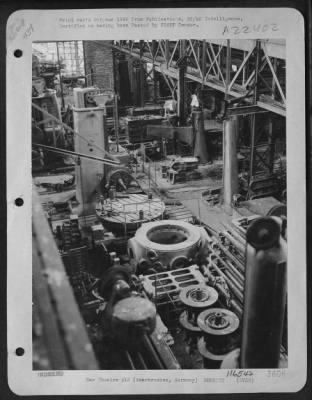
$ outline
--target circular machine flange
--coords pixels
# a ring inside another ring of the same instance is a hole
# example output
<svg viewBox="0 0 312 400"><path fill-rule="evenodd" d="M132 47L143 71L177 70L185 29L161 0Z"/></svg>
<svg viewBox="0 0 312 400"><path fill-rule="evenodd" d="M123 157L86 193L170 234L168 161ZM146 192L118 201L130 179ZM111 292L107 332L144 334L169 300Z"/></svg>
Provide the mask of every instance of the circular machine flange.
<svg viewBox="0 0 312 400"><path fill-rule="evenodd" d="M211 308L206 310L199 314L197 321L198 325L204 334L220 336L221 335L225 336L234 333L238 329L239 325L239 320L237 316L231 311L226 309L220 308Z"/></svg>
<svg viewBox="0 0 312 400"><path fill-rule="evenodd" d="M174 252L184 249L198 243L201 237L198 228L184 221L170 220L163 221L157 221L144 224L136 233L135 237L138 242L146 248L167 252L167 251Z"/></svg>
<svg viewBox="0 0 312 400"><path fill-rule="evenodd" d="M174 258L173 258L171 262L170 263L170 268L171 270L180 269L187 267L189 263L189 261L186 256L178 256Z"/></svg>
<svg viewBox="0 0 312 400"><path fill-rule="evenodd" d="M213 288L208 286L200 285L192 285L182 289L179 295L180 301L188 307L197 309L201 309L210 307L216 303L218 299L218 292Z"/></svg>
<svg viewBox="0 0 312 400"><path fill-rule="evenodd" d="M230 351L233 350L234 338L239 326L239 319L234 313L226 309L218 308L211 308L200 313L197 319L197 323L200 329L203 333L203 337L198 342L198 350L202 357L203 357L204 367L208 369L212 369L219 368L223 360Z"/></svg>
<svg viewBox="0 0 312 400"><path fill-rule="evenodd" d="M108 230L119 233L124 231L131 232L135 232L144 221L144 223L160 219L165 211L165 204L161 199L155 196L151 199L148 199L148 194L134 194L128 193L126 198L116 198L112 200L108 199L104 202L103 207L101 204L97 204L96 209L96 214L99 219Z"/></svg>
<svg viewBox="0 0 312 400"><path fill-rule="evenodd" d="M188 308L180 314L179 321L182 327L187 331L191 333L200 333L201 331L197 324L197 317L198 313L207 308L210 307L216 303L218 299L218 292L213 288L208 286L202 285L193 285L182 289L179 295L180 301Z"/></svg>

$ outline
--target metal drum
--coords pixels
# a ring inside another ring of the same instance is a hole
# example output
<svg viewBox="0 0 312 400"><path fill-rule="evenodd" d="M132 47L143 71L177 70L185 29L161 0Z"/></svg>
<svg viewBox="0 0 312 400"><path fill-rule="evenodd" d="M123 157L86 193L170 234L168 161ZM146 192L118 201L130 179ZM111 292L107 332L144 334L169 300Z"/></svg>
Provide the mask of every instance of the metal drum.
<svg viewBox="0 0 312 400"><path fill-rule="evenodd" d="M135 348L138 344L140 337L150 334L155 330L156 324L156 308L152 302L144 298L138 297L128 297L116 303L113 309L112 318L112 327L114 335L120 344L126 348Z"/></svg>

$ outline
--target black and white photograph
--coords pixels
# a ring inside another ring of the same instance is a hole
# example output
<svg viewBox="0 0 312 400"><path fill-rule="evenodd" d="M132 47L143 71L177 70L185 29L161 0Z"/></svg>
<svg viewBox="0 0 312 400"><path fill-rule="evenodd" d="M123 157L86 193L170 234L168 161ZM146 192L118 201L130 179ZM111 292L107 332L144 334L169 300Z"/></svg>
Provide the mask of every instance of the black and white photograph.
<svg viewBox="0 0 312 400"><path fill-rule="evenodd" d="M290 77L296 62L288 53L294 46L276 12L263 14L271 22L246 24L241 17L221 17L214 13L158 13L130 12L108 14L91 10L90 17L84 13L43 15L40 25L42 35L23 17L9 31L13 37L23 31L28 42L27 61L31 78L26 87L27 107L21 111L29 123L27 145L21 149L21 173L27 169L28 195L18 192L15 209L28 208L26 248L33 249L12 257L29 259L29 270L23 273L27 287L28 342L27 363L38 387L51 378L46 389L55 383L75 374L87 392L94 386L95 393L119 393L135 384L133 393L145 393L161 384L160 393L182 393L186 390L199 393L224 391L228 381L236 388L230 391L254 391L260 384L282 388L286 379L296 388L305 376L304 363L294 363L294 343L299 339L304 349L306 339L303 330L294 331L294 321L298 308L296 298L304 295L305 265L298 269L296 295L293 265L296 248L304 250L305 242L296 243L304 224L304 193L296 181L296 173L304 171L304 132L289 132L296 124L294 113L299 105L297 127L304 127L302 100L295 103L301 83L296 88ZM60 384L60 394L74 394L76 388L70 387ZM45 21L57 21L58 29L53 36ZM285 12L287 18L296 19L298 14ZM101 35L101 28L112 33ZM163 29L163 37L155 28ZM297 316L305 324L302 313Z"/></svg>
<svg viewBox="0 0 312 400"><path fill-rule="evenodd" d="M33 258L34 369L94 368L105 369L176 369L219 368L228 361L238 368L274 368L287 365L287 319L286 306L287 248L286 126L285 122L286 82L285 40L194 40L85 41L34 43L32 72L32 174L34 181L35 200L43 207L34 218L34 252L50 252L52 265L39 257ZM44 293L57 309L43 310L40 276L47 267L52 274L54 266L57 272L63 272L69 284L62 292L47 280ZM64 336L73 325L78 327L78 345L64 343ZM42 232L43 217L49 222L50 232ZM57 245L48 248L43 241L46 236ZM77 362L70 357L72 352L81 354ZM60 347L55 353L56 337ZM54 347L49 348L49 335ZM51 326L52 318L59 323Z"/></svg>

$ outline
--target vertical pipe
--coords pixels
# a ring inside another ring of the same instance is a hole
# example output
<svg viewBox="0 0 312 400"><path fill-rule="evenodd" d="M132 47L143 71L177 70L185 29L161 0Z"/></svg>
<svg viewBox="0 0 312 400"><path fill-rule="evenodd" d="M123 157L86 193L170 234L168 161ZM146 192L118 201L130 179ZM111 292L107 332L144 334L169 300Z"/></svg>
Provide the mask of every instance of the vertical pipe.
<svg viewBox="0 0 312 400"><path fill-rule="evenodd" d="M286 301L286 282L287 248L286 243L282 237L280 225L274 217L264 217L256 219L249 227L246 234L247 243L246 256L246 276L245 283L244 306L241 353L240 360L240 368L279 368L280 349Z"/></svg>
<svg viewBox="0 0 312 400"><path fill-rule="evenodd" d="M229 117L228 119L224 120L223 125L223 187L224 205L227 210L230 211L232 207L232 201L233 195L238 192L238 176L237 153L236 149L237 135L237 117Z"/></svg>

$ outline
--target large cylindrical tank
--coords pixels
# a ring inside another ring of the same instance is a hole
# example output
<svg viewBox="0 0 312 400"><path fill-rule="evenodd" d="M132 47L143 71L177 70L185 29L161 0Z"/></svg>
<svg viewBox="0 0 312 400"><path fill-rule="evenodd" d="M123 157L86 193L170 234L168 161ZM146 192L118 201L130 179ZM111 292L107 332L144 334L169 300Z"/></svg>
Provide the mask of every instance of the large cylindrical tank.
<svg viewBox="0 0 312 400"><path fill-rule="evenodd" d="M247 230L246 265L246 270L242 340L240 363L240 368L277 368L279 364L281 340L286 302L286 286L287 248L285 240L281 237L281 225L276 217L263 217L255 220Z"/></svg>
<svg viewBox="0 0 312 400"><path fill-rule="evenodd" d="M134 237L128 241L128 248L129 256L134 258L139 268L143 273L151 267L157 271L177 269L188 266L197 254L204 248L206 243L209 238L204 228L193 225L183 221L171 220L166 220L162 221L157 221L144 224L137 231Z"/></svg>

